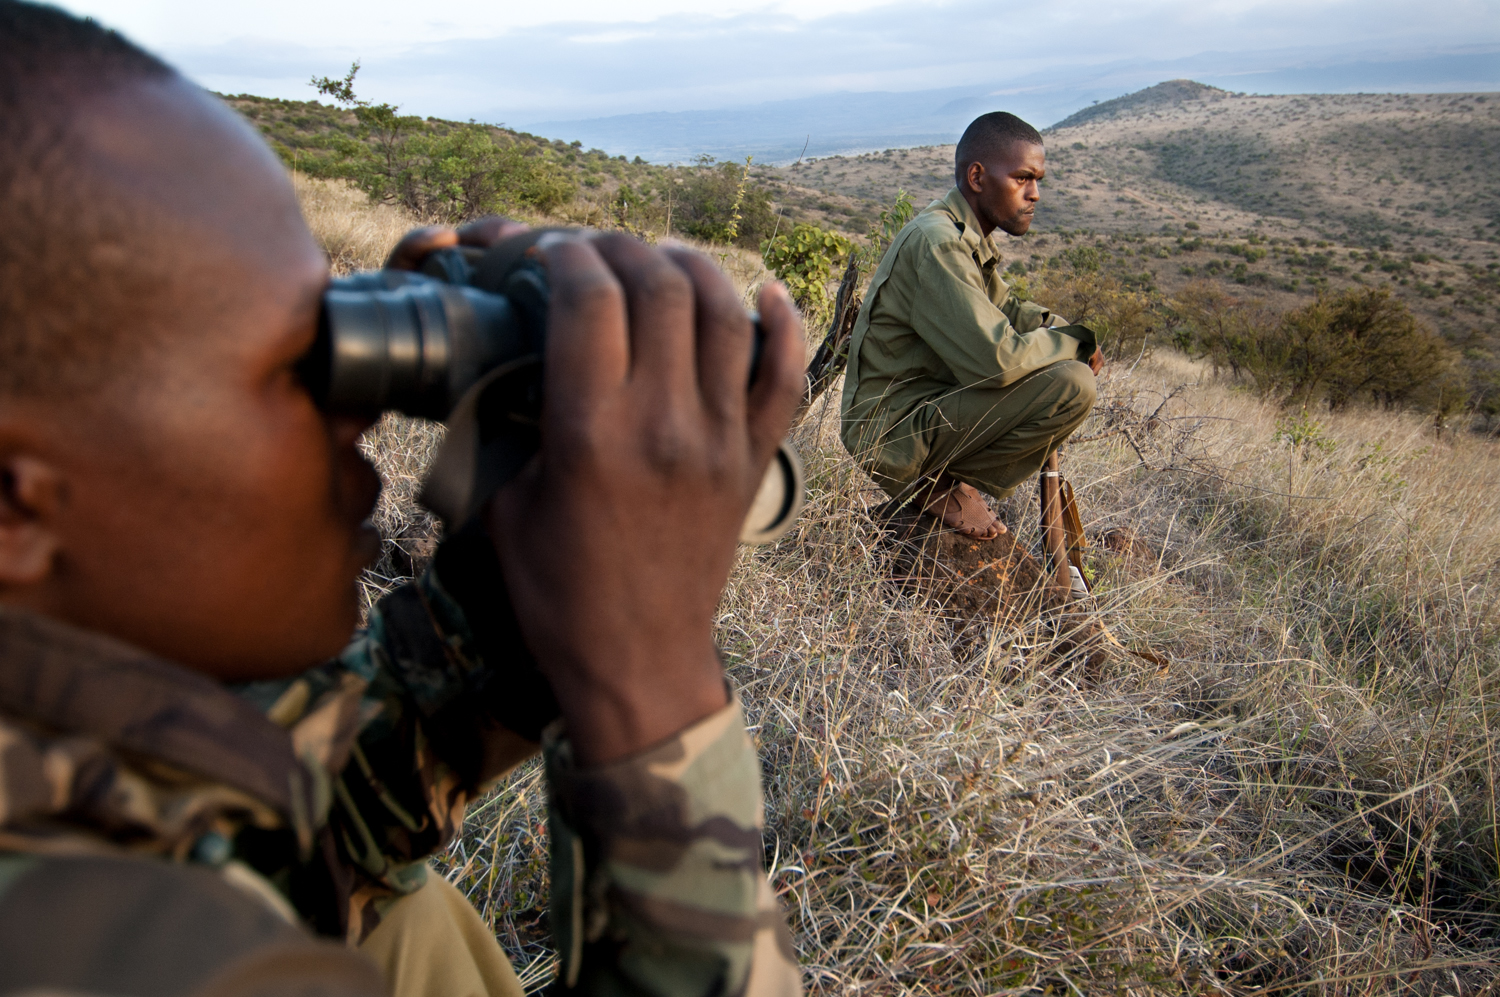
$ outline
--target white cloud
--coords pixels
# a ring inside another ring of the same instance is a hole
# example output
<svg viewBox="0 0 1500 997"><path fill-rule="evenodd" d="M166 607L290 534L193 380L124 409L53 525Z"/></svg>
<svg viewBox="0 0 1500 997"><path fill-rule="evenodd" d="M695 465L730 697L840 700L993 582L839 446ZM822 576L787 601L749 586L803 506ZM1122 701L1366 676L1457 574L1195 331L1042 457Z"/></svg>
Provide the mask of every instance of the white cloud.
<svg viewBox="0 0 1500 997"><path fill-rule="evenodd" d="M1500 42L1500 0L1455 0L1423 9L1419 18L1405 0L1060 0L1045 5L987 6L918 0L639 0L624 12L616 0L574 0L560 20L551 6L452 0L421 12L405 1L236 0L210 4L180 0L66 0L70 7L122 28L214 89L308 99L308 76L341 73L355 57L363 60L360 93L418 113L511 122L732 106L845 91L900 91L976 85L1035 87L1077 72L1124 63L1181 64L1184 73L1253 72L1266 68L1266 52L1278 66L1383 50L1393 55Z"/></svg>
<svg viewBox="0 0 1500 997"><path fill-rule="evenodd" d="M547 4L496 3L491 0L447 0L439 5L418 6L404 0L218 0L214 4L195 0L64 0L62 7L90 15L156 46L207 45L230 42L249 36L319 47L349 45L399 48L408 44L501 36L516 30L547 24L641 24L676 15L721 16L760 13L803 21L879 7L890 0L634 0L627 6L615 0L572 0L563 10Z"/></svg>

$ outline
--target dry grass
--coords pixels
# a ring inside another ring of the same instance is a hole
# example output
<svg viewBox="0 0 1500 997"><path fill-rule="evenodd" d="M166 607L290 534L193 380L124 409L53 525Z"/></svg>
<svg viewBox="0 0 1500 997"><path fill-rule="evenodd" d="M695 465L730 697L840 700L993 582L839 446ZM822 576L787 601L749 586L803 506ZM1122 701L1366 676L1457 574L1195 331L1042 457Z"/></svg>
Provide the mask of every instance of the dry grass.
<svg viewBox="0 0 1500 997"><path fill-rule="evenodd" d="M328 255L335 277L355 271L380 267L393 246L407 231L424 222L393 206L371 206L361 192L345 183L312 178L295 172L292 177L298 200L308 225Z"/></svg>
<svg viewBox="0 0 1500 997"><path fill-rule="evenodd" d="M1474 994L1494 992L1500 838L1493 778L1500 630L1494 592L1500 560L1500 453L1493 443L1464 437L1436 442L1418 418L1363 411L1323 418L1320 432L1337 446L1302 457L1275 438L1280 413L1171 354L1134 368L1111 371L1087 436L1132 427L1064 451L1092 536L1128 528L1133 553L1093 550L1099 612L1122 642L1169 656L1166 669L1123 655L1097 674L1056 656L1046 625L973 628L887 585L864 508L878 497L836 442L836 412L819 403L797 435L811 475L810 505L795 533L773 547L743 550L719 613L717 630L761 745L767 800L767 865L790 914L811 992L822 994ZM547 981L543 783L532 764L480 804L445 861L535 987ZM417 521L408 496L433 436L418 424L387 422L371 441L392 490L382 513L396 530ZM1024 540L1035 542L1034 499L1023 493L1001 510ZM760 275L732 256L747 294Z"/></svg>

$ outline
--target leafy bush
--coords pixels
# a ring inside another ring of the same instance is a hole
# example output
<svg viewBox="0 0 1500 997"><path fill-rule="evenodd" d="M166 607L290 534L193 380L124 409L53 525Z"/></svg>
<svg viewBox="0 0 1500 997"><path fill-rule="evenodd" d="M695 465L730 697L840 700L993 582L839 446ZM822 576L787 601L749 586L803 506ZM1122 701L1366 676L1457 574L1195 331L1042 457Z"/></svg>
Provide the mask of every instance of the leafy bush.
<svg viewBox="0 0 1500 997"><path fill-rule="evenodd" d="M837 269L846 262L854 247L848 237L804 223L799 223L788 233L778 235L762 244L761 251L766 267L783 282L804 311L820 309L828 300L827 284L837 277Z"/></svg>
<svg viewBox="0 0 1500 997"><path fill-rule="evenodd" d="M898 189L895 199L889 207L881 210L878 218L870 228L869 239L868 258L877 265L897 235L912 219L916 213L916 208L909 194L902 189Z"/></svg>
<svg viewBox="0 0 1500 997"><path fill-rule="evenodd" d="M1148 352L1151 336L1159 321L1151 296L1141 291L1128 289L1119 278L1101 270L1102 252L1094 247L1073 247L1046 268L1024 277L1011 278L1012 288L1072 321L1095 330L1101 350L1109 360L1133 359Z"/></svg>
<svg viewBox="0 0 1500 997"><path fill-rule="evenodd" d="M678 209L674 217L674 227L683 232L709 242L754 248L773 233L776 220L767 194L749 183L748 165L731 162L715 163L711 157L703 157L695 168L689 170L681 185Z"/></svg>
<svg viewBox="0 0 1500 997"><path fill-rule="evenodd" d="M1453 350L1412 315L1407 305L1385 288L1352 290L1323 298L1285 315L1267 354L1281 360L1284 373L1282 383L1290 401L1305 403L1325 399L1332 410L1361 398L1392 406L1409 400L1422 388L1438 380L1452 366Z"/></svg>
<svg viewBox="0 0 1500 997"><path fill-rule="evenodd" d="M1170 303L1171 309L1182 324L1183 334L1178 341L1188 353L1197 348L1208 357L1216 374L1227 368L1236 380L1257 369L1252 361L1256 343L1274 328L1277 317L1257 299L1245 300L1231 295L1212 282L1200 280L1187 285Z"/></svg>
<svg viewBox="0 0 1500 997"><path fill-rule="evenodd" d="M1405 303L1385 289L1354 289L1325 297L1276 318L1258 302L1238 299L1211 285L1199 281L1185 289L1171 303L1177 315L1194 335L1194 343L1209 357L1217 370L1227 367L1236 379L1249 375L1260 394L1277 397L1283 404L1302 406L1323 402L1331 409L1344 408L1355 400L1366 400L1389 406L1416 402L1438 411L1440 421L1453 413L1460 393L1455 351L1412 315Z"/></svg>

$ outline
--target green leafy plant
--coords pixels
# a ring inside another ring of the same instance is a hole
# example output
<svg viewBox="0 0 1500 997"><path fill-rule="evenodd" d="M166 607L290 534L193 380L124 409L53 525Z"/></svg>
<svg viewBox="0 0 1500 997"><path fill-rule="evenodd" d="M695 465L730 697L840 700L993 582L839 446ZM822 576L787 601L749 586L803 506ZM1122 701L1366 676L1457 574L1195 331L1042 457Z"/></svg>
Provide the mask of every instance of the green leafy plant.
<svg viewBox="0 0 1500 997"><path fill-rule="evenodd" d="M1151 335L1159 321L1152 297L1145 292L1129 288L1120 278L1103 270L1106 255L1096 247L1082 246L1068 249L1042 270L1007 278L1013 294L1039 302L1058 314L1094 330L1101 348L1109 360L1135 359L1149 352Z"/></svg>
<svg viewBox="0 0 1500 997"><path fill-rule="evenodd" d="M818 309L826 305L828 298L827 286L854 250L852 241L839 234L804 223L797 223L790 232L778 235L762 244L761 253L767 269L786 285L793 297L804 310Z"/></svg>
<svg viewBox="0 0 1500 997"><path fill-rule="evenodd" d="M1292 512L1294 475L1297 457L1305 464L1316 455L1331 456L1337 446L1337 442L1327 437L1321 424L1310 417L1304 408L1297 416L1284 416L1276 421L1272 439L1286 448L1288 452L1286 487L1286 498L1288 517Z"/></svg>
<svg viewBox="0 0 1500 997"><path fill-rule="evenodd" d="M877 219L871 226L868 238L869 245L868 252L870 258L877 264L901 230L912 220L916 213L915 205L910 196L904 189L898 189L896 196L891 205L881 210Z"/></svg>
<svg viewBox="0 0 1500 997"><path fill-rule="evenodd" d="M1304 408L1297 416L1287 416L1277 420L1273 439L1306 462L1316 454L1330 455L1337 448L1337 442L1327 437L1321 424L1310 417Z"/></svg>

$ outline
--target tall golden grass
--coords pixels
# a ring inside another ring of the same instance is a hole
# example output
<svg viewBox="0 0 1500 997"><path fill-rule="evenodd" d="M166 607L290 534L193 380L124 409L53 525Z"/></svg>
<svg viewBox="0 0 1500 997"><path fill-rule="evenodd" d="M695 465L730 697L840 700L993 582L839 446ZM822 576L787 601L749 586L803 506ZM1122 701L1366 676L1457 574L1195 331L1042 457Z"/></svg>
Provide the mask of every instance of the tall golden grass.
<svg viewBox="0 0 1500 997"><path fill-rule="evenodd" d="M810 475L809 504L794 533L770 548L743 548L715 622L761 750L767 803L766 864L790 917L812 994L1495 994L1500 841L1495 770L1500 644L1500 453L1493 442L1459 435L1435 440L1423 419L1395 412L1310 413L1301 426L1325 444L1287 444L1288 416L1177 354L1161 353L1104 375L1096 414L1061 456L1094 539L1109 533L1116 549L1090 548L1098 614L1123 644L1166 656L1165 668L1124 653L1097 671L1060 655L1046 622L973 626L888 584L868 508L882 498L838 445L835 389L796 432ZM547 983L544 787L537 766L528 765L477 806L443 864L493 926L531 989ZM437 434L424 424L387 419L366 440L389 485L381 525L394 535L422 520L410 497ZM303 190L317 235L360 266L376 265L401 228L339 192ZM1035 498L1024 490L1000 509L1021 540L1037 546ZM722 257L748 298L765 273L744 253ZM373 579L372 594L401 579Z"/></svg>

